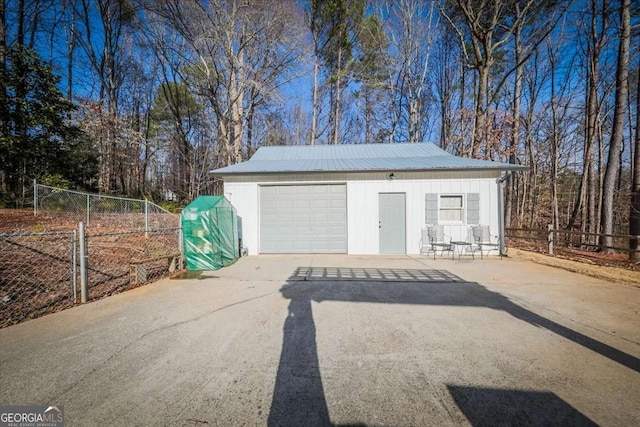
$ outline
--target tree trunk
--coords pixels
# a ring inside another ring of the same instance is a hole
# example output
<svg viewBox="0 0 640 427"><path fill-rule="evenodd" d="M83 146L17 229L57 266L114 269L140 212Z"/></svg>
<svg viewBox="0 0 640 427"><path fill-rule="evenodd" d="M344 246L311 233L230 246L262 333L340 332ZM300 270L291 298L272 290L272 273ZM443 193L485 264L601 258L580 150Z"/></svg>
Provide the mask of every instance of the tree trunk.
<svg viewBox="0 0 640 427"><path fill-rule="evenodd" d="M632 172L633 170L631 194L629 224L629 234L636 237L631 238L629 244L630 251L629 256L629 261L640 261L639 241L638 237L640 234L640 65L638 68L637 88L636 101L636 124L633 157Z"/></svg>
<svg viewBox="0 0 640 427"><path fill-rule="evenodd" d="M517 153L519 142L520 120L521 99L522 85L522 67L518 66L515 72L515 76L513 102L513 118L512 137L510 142L509 157L509 163L516 164L517 158ZM514 199L516 188L516 179L512 172L507 181L505 199L505 228L511 228L513 197ZM521 60L521 54L520 37L521 27L517 25L514 37L515 63L519 64Z"/></svg>
<svg viewBox="0 0 640 427"><path fill-rule="evenodd" d="M365 104L364 108L365 112L365 139L364 143L372 143L372 138L371 131L372 111L371 90L369 85L365 82L363 92L364 90L364 100Z"/></svg>
<svg viewBox="0 0 640 427"><path fill-rule="evenodd" d="M245 80L240 75L243 71L243 62L244 64L243 52L237 52L236 55L238 63L237 70L232 70L230 74L230 85L229 92L231 116L231 142L233 153L233 159L234 163L240 163L243 159L242 147L243 131L243 124L242 122L244 114L243 107L243 91L239 83Z"/></svg>
<svg viewBox="0 0 640 427"><path fill-rule="evenodd" d="M331 143L335 145L338 144L339 138L340 117L341 91L342 69L342 59L343 49L339 47L338 51L337 74L334 85L335 87L334 106L333 123Z"/></svg>
<svg viewBox="0 0 640 427"><path fill-rule="evenodd" d="M600 250L609 253L614 252L610 248L613 244L613 238L607 235L613 234L614 209L613 204L619 165L619 159L622 148L625 118L627 105L629 51L630 39L630 0L623 0L621 8L621 26L619 38L616 79L615 102L612 134L603 185L603 195L601 221L602 236L600 236Z"/></svg>
<svg viewBox="0 0 640 427"><path fill-rule="evenodd" d="M6 0L0 0L0 75L4 75L6 67L6 8L5 4ZM8 120L5 119L8 117L7 98L7 93L5 85L0 85L0 131L4 135L8 135ZM4 167L0 167L0 193L7 193L7 172Z"/></svg>
<svg viewBox="0 0 640 427"><path fill-rule="evenodd" d="M552 113L551 157L551 174L550 178L551 202L551 210L552 224L554 229L558 229L559 221L559 214L557 188L558 164L558 152L559 138L558 119L555 78L556 64L556 53L552 51L550 54L550 61L551 73L550 77L551 85L551 97L550 101Z"/></svg>
<svg viewBox="0 0 640 427"><path fill-rule="evenodd" d="M599 117L598 86L600 79L599 67L600 63L600 55L606 39L607 19L607 1L602 1L602 10L598 11L598 0L592 0L590 4L591 8L591 23L588 36L587 69L587 80L585 122L585 137L582 173L578 195L566 229L573 230L579 215L581 219L581 231L594 233L597 231L599 211L595 204L596 199L601 200L596 194L593 147L597 137L597 126ZM598 17L601 13L601 27L598 29Z"/></svg>
<svg viewBox="0 0 640 427"><path fill-rule="evenodd" d="M18 10L18 17L17 48L20 52L15 58L14 69L19 70L23 68L23 62L25 50L24 47L25 27L25 2L20 0ZM27 146L27 136L28 126L24 119L23 108L24 102L17 102L15 105L15 134L24 148L31 151L34 147ZM27 169L24 162L17 178L17 184L14 190L16 197L19 190L22 195L26 192L25 184ZM15 95L16 99L21 100L25 99L27 91L26 83L25 79L18 79Z"/></svg>
<svg viewBox="0 0 640 427"><path fill-rule="evenodd" d="M319 107L318 103L319 81L319 60L317 52L314 57L314 77L313 90L312 113L312 119L310 141L310 145L314 145L316 141L317 136L318 118L318 113Z"/></svg>
<svg viewBox="0 0 640 427"><path fill-rule="evenodd" d="M247 147L247 157L251 157L254 151L253 148L253 132L255 116L255 104L252 102L248 105L246 117L247 115L246 123L247 131L246 129L247 141L246 143Z"/></svg>
<svg viewBox="0 0 640 427"><path fill-rule="evenodd" d="M73 102L73 69L74 61L75 39L75 14L73 8L69 14L71 20L68 35L67 49L68 53L67 60L67 99L71 102Z"/></svg>
<svg viewBox="0 0 640 427"><path fill-rule="evenodd" d="M419 134L418 130L419 124L419 109L418 100L416 96L411 96L411 99L409 101L409 142L413 143L418 142L419 138Z"/></svg>
<svg viewBox="0 0 640 427"><path fill-rule="evenodd" d="M558 131L557 114L552 95L552 108L553 122L551 154L551 174L550 178L551 188L551 208L552 222L554 229L558 229L559 223L558 194L557 187L558 165L558 143L559 145Z"/></svg>
<svg viewBox="0 0 640 427"><path fill-rule="evenodd" d="M466 81L465 64L464 60L460 58L460 83L459 106L459 113L460 133L460 137L459 146L457 150L457 155L463 155L465 134L466 132L466 120L464 116L464 105L466 86L467 82ZM462 50L462 39L461 41L461 52Z"/></svg>
<svg viewBox="0 0 640 427"><path fill-rule="evenodd" d="M486 105L488 85L489 75L489 67L486 65L482 65L478 70L478 75L479 79L476 97L475 116L471 152L471 158L477 158L481 148L485 146L486 124Z"/></svg>

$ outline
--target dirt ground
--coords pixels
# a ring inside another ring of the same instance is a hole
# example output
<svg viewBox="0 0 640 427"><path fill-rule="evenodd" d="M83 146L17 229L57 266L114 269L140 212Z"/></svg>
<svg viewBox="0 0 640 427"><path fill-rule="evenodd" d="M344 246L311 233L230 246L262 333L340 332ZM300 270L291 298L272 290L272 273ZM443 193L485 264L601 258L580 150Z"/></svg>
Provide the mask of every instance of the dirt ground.
<svg viewBox="0 0 640 427"><path fill-rule="evenodd" d="M33 210L27 209L0 209L0 232L5 233L30 232L59 231L74 230L77 226L76 218L71 216L55 215L44 213L34 216Z"/></svg>
<svg viewBox="0 0 640 427"><path fill-rule="evenodd" d="M585 275L601 279L640 287L640 275L636 264L627 263L629 268L621 268L610 265L599 265L586 262L579 257L566 258L561 255L555 256L551 256L521 249L516 248L512 248L509 252L509 256L517 259L529 260L538 264L550 266Z"/></svg>
<svg viewBox="0 0 640 427"><path fill-rule="evenodd" d="M77 229L79 221L85 222L89 231L93 233L100 233L137 230L142 230L145 224L144 213L106 213L94 214L87 225L85 214L81 213L72 213L39 211L36 217L32 209L0 209L0 233L68 231ZM159 216L151 216L151 228L170 228L179 227L179 215L165 214Z"/></svg>
<svg viewBox="0 0 640 427"><path fill-rule="evenodd" d="M555 256L551 256L547 255L547 247L546 242L516 238L507 238L507 246L512 249L524 250L533 253L538 253L548 258L563 259L579 262L588 265L601 266L618 268L640 272L640 262L630 262L627 253L615 253L611 254L594 251L589 251L559 246L554 247Z"/></svg>

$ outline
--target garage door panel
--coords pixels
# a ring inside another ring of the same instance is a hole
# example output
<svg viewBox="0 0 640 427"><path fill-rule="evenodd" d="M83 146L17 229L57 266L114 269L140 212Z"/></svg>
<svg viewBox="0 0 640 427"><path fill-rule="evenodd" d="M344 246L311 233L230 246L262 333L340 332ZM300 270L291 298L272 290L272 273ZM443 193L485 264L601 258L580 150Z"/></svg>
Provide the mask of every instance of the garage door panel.
<svg viewBox="0 0 640 427"><path fill-rule="evenodd" d="M325 212L317 212L313 214L313 217L314 221L326 223L330 221L329 214Z"/></svg>
<svg viewBox="0 0 640 427"><path fill-rule="evenodd" d="M297 223L308 223L305 225L309 225L312 223L313 219L312 213L308 211L304 212L295 212L292 216L292 221L296 222Z"/></svg>
<svg viewBox="0 0 640 427"><path fill-rule="evenodd" d="M313 200L313 206L316 208L327 208L329 205L329 200L327 199L317 199Z"/></svg>
<svg viewBox="0 0 640 427"><path fill-rule="evenodd" d="M325 185L318 185L314 186L311 186L311 193L315 194L316 195L323 194L327 194L329 191L329 186Z"/></svg>
<svg viewBox="0 0 640 427"><path fill-rule="evenodd" d="M260 252L265 253L346 253L347 246L346 225L346 185L292 185L290 186L265 186L260 189Z"/></svg>
<svg viewBox="0 0 640 427"><path fill-rule="evenodd" d="M280 205L282 206L278 206L278 202L276 202L276 206L274 209L278 210L283 209L292 209L296 206L294 206L294 201L285 199L280 202Z"/></svg>
<svg viewBox="0 0 640 427"><path fill-rule="evenodd" d="M344 209L346 206L346 200L338 200L332 199L331 201L330 199L331 207L331 208L336 209Z"/></svg>
<svg viewBox="0 0 640 427"><path fill-rule="evenodd" d="M297 237L295 238L307 240L314 234L311 231L309 226L296 226L294 227L288 227L293 230L294 230L294 235Z"/></svg>
<svg viewBox="0 0 640 427"><path fill-rule="evenodd" d="M262 229L262 234L266 237L273 238L277 237L279 233L283 232L277 228L267 228L263 230Z"/></svg>
<svg viewBox="0 0 640 427"><path fill-rule="evenodd" d="M280 221L283 222L290 222L294 220L294 215L291 213L285 213L278 215L277 213L276 216L277 217L279 216Z"/></svg>
<svg viewBox="0 0 640 427"><path fill-rule="evenodd" d="M264 221L269 222L273 222L278 220L278 216L277 213L265 213L264 210L262 214Z"/></svg>
<svg viewBox="0 0 640 427"><path fill-rule="evenodd" d="M271 187L277 195L278 194L282 195L293 194L294 190L296 189L292 186L280 186L276 187Z"/></svg>
<svg viewBox="0 0 640 427"><path fill-rule="evenodd" d="M261 196L262 194L261 202L269 201L272 200L273 196L277 195L278 191L278 187L262 187L261 190Z"/></svg>
<svg viewBox="0 0 640 427"><path fill-rule="evenodd" d="M280 236L283 238L288 238L290 239L294 237L292 236L295 236L294 230L291 228L281 228L277 230L277 233L274 233L274 236Z"/></svg>
<svg viewBox="0 0 640 427"><path fill-rule="evenodd" d="M303 210L308 211L309 209L312 205L312 200L306 199L300 199L295 201L295 209L298 210ZM298 197L304 197L304 195L298 195Z"/></svg>

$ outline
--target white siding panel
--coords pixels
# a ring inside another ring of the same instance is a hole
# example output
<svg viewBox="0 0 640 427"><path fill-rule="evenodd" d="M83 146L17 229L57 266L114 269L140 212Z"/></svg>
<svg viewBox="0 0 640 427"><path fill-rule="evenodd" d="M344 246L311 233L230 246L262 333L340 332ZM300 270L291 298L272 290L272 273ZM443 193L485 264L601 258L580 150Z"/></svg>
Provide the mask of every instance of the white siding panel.
<svg viewBox="0 0 640 427"><path fill-rule="evenodd" d="M259 236L258 225L258 187L257 183L224 183L224 191L225 195L236 209L238 217L238 222L242 224L241 234L239 236L242 240L242 245L248 248L249 254L254 255L258 254L258 240Z"/></svg>

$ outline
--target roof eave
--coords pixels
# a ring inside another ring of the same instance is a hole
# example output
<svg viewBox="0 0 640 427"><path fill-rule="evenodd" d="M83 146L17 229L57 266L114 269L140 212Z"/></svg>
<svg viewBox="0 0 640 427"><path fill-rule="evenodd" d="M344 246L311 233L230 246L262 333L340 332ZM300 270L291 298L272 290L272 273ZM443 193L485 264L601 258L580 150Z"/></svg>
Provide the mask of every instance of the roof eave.
<svg viewBox="0 0 640 427"><path fill-rule="evenodd" d="M380 172L436 172L441 171L445 172L452 171L520 171L530 170L528 166L516 165L505 165L507 166L493 167L456 167L434 168L408 169L372 169L350 170L339 169L333 170L315 170L293 171L242 171L216 172L215 170L208 172L214 176L253 175L264 175L287 174L305 174L328 173L357 173Z"/></svg>

